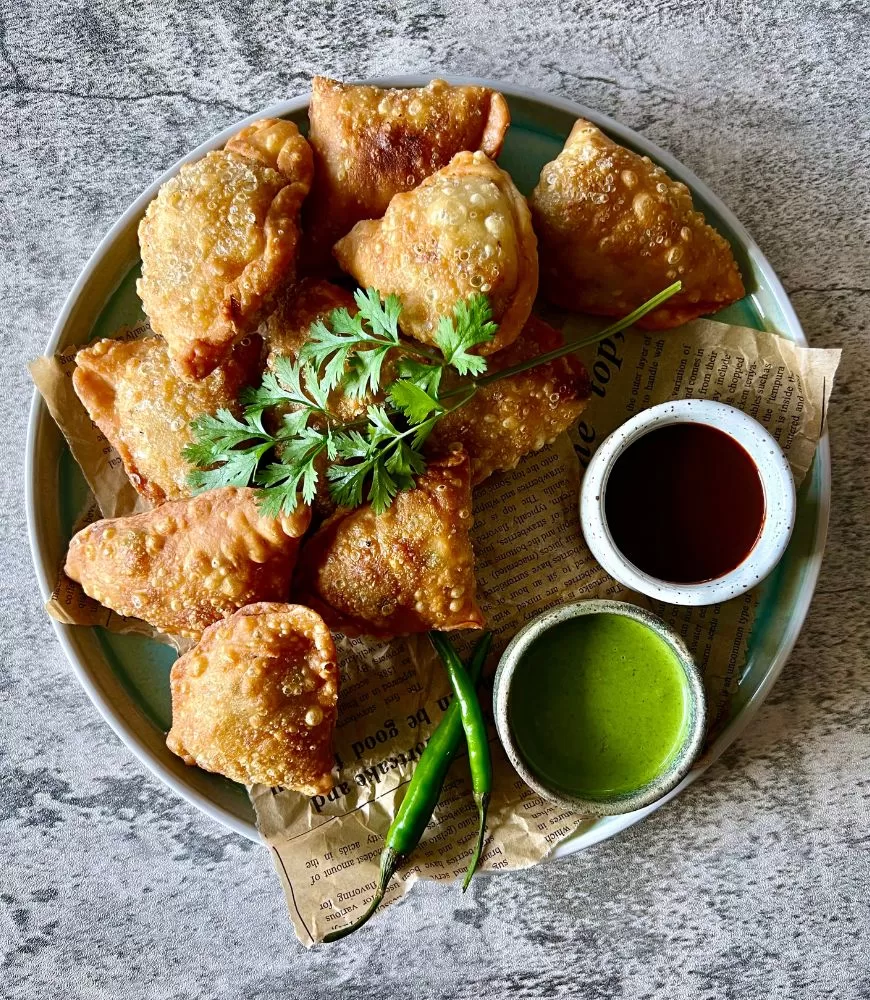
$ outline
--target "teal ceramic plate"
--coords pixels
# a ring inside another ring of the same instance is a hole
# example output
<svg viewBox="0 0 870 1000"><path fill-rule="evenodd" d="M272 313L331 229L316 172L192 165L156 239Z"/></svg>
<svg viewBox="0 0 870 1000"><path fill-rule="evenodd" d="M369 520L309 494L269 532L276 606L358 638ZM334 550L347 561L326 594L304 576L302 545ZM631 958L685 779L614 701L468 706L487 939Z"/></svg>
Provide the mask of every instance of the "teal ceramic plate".
<svg viewBox="0 0 870 1000"><path fill-rule="evenodd" d="M165 748L164 735L170 722L168 674L174 654L169 648L139 637L113 635L99 628L71 627L53 623L62 646L85 690L121 739L163 781L210 816L248 838L259 840L245 788L183 763ZM747 288L746 298L719 315L724 320L775 331L803 345L806 340L779 280L744 228L704 184L664 151L615 121L574 103L519 88L489 82L508 97L513 120L500 161L525 193L535 185L541 166L556 155L578 115L595 122L618 141L648 155L691 188L696 204L731 242L739 261ZM728 725L694 770L668 797L672 797L693 780L737 737L772 686L797 638L812 597L824 547L830 496L829 445L825 436L800 496L796 530L784 560L765 584L760 611ZM134 287L139 263L136 225L161 184L179 168L177 164L137 199L107 234L70 293L45 351L51 355L61 348L111 334L120 325L134 322L142 316ZM31 410L26 465L27 512L33 558L43 597L48 597L85 492L84 482L41 399L35 394ZM595 820L559 846L557 854L571 853L615 834L661 805L662 801L629 815ZM286 116L305 126L308 96L273 106L223 132L190 153L183 163L221 145L244 124L264 116ZM382 85L424 85L427 78L404 78L374 81Z"/></svg>

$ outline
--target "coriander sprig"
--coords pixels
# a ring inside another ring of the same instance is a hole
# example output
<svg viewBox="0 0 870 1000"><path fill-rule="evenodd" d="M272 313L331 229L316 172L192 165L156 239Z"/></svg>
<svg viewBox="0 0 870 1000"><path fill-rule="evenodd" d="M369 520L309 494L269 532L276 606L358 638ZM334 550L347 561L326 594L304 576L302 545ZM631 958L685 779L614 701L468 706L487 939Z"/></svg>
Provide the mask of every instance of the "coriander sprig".
<svg viewBox="0 0 870 1000"><path fill-rule="evenodd" d="M316 414L327 419L332 419L328 403L328 390L319 378L315 368L307 363L296 364L289 358L283 355L275 355L273 371L264 372L260 387L249 387L243 390L240 399L247 415L259 414L273 406L290 404L295 407L294 411L304 415L303 427L311 415Z"/></svg>
<svg viewBox="0 0 870 1000"><path fill-rule="evenodd" d="M452 317L441 316L433 335L438 351L422 344L401 339L398 322L401 311L400 299L391 294L382 300L376 289L356 290L354 297L358 311L353 315L345 308L334 309L326 322L317 319L311 326L309 338L300 353L300 361L318 370L320 387L327 392L339 386L354 399L379 393L385 361L391 354L397 357L397 373L400 378L419 386L428 393L437 394L444 369L451 366L461 375L478 375L487 369L485 359L470 352L495 336L497 325L493 322L490 304L485 295L478 294L456 303Z"/></svg>
<svg viewBox="0 0 870 1000"><path fill-rule="evenodd" d="M401 308L398 298L392 295L381 301L372 288L364 292L358 289L355 295L358 311L354 316L345 308L334 309L329 317L329 327L321 319L312 324L309 337L300 354L301 361L310 363L320 371L321 386L328 392L341 384L346 392L357 399L378 392L383 365L389 352L400 347L397 321Z"/></svg>
<svg viewBox="0 0 870 1000"><path fill-rule="evenodd" d="M453 366L461 375L481 375L487 367L484 357L470 353L473 348L494 339L498 328L493 321L490 303L484 295L478 294L456 302L452 318L441 315L435 331L435 340L443 356L445 365Z"/></svg>
<svg viewBox="0 0 870 1000"><path fill-rule="evenodd" d="M355 507L362 503L363 487L371 476L368 498L377 514L386 510L399 491L413 488L416 476L425 471L426 462L421 450L437 420L464 405L476 390L473 386L449 409L411 383L395 382L390 393L390 399L408 426L403 429L383 406L370 406L367 415L368 422L365 433L354 430L338 432L335 436L337 454L344 462L330 466L327 474L332 497L340 506Z"/></svg>
<svg viewBox="0 0 870 1000"><path fill-rule="evenodd" d="M196 493L231 485L248 485L253 482L270 487L278 485L282 478L275 475L272 465L260 470L260 462L277 447L292 457L299 474L294 473L292 510L295 506L295 493L300 480L306 480L302 495L313 499L316 480L309 468L322 449L328 447L328 435L302 425L301 417L307 420L308 412L287 414L283 424L274 435L264 428L259 403L247 408L240 420L227 410L221 408L213 415L201 415L190 424L195 440L183 448L183 458L194 467L188 475L188 482ZM308 455L315 444L319 445L316 454Z"/></svg>
<svg viewBox="0 0 870 1000"><path fill-rule="evenodd" d="M377 514L386 510L399 491L411 489L427 465L422 450L431 431L442 417L467 404L480 387L557 359L598 342L630 326L681 289L677 281L625 317L591 336L487 375L486 360L472 351L493 338L497 331L488 300L480 294L456 303L451 317L441 317L433 336L439 351L400 339L398 323L401 307L395 295L382 300L374 288L354 294L359 312L352 317L346 308L332 311L327 322L316 321L297 361L279 357L259 386L244 393L241 419L224 409L198 418L191 425L195 441L184 449L184 457L194 468L187 478L195 492L230 485L260 487L260 507L266 517L294 511L300 494L304 503L313 501L324 465L331 498L340 506L355 507L367 499ZM357 398L376 398L380 392L384 363L391 352L400 355L387 394L388 405L373 400L363 418L343 423L330 409L330 393L339 388ZM441 394L440 385L443 371L451 367L465 380ZM264 427L263 414L275 406L285 410L274 433Z"/></svg>
<svg viewBox="0 0 870 1000"><path fill-rule="evenodd" d="M368 498L377 513L387 509L398 491L413 488L415 477L425 470L425 460L408 437L415 433L414 427L403 430L393 422L391 415L382 406L370 406L368 412L368 423L365 434L355 430L341 433L338 439L338 455L343 461L330 467L327 474L331 496L340 506L355 507L362 502L365 483L369 483Z"/></svg>
<svg viewBox="0 0 870 1000"><path fill-rule="evenodd" d="M457 303L452 317L441 317L434 336L440 350L401 340L398 327L400 304L394 295L382 300L373 288L355 293L358 312L352 317L347 309L335 309L326 320L315 321L297 362L279 355L258 386L243 391L241 420L226 410L196 419L192 425L195 442L184 449L184 458L194 466L188 482L197 491L232 485L260 487L260 507L267 517L294 510L299 492L304 503L312 502L324 467L332 500L343 506L359 506L365 495L378 513L385 511L398 491L411 488L426 464L421 449L436 423L448 410L438 399L442 371L451 366L461 375L486 371L486 361L469 352L495 335L489 303L481 294ZM339 388L357 398L378 398L383 364L391 351L400 355L396 376L387 393L389 406L370 404L363 418L343 424L330 409L330 393ZM263 415L280 407L280 425L273 433L264 426ZM464 404L475 390L466 386L452 409Z"/></svg>

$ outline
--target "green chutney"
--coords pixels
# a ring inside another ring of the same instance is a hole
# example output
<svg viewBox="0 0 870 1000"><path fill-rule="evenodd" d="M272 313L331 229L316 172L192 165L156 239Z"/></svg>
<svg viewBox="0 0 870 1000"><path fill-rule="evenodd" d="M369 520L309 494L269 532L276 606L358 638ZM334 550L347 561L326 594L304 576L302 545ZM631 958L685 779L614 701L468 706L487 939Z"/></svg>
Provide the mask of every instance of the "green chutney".
<svg viewBox="0 0 870 1000"><path fill-rule="evenodd" d="M529 645L515 669L508 708L509 722L518 748L528 767L549 787L586 799L603 800L641 789L666 770L685 742L690 718L689 684L679 660L669 645L651 628L632 618L612 613L595 613L568 619L545 630Z"/></svg>

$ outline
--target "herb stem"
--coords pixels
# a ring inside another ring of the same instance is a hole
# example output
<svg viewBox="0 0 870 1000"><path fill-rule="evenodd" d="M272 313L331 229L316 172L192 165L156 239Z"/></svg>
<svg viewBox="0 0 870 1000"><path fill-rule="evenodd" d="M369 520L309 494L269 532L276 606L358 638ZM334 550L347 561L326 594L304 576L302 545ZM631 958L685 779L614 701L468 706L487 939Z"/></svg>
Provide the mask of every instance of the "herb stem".
<svg viewBox="0 0 870 1000"><path fill-rule="evenodd" d="M301 363L278 358L274 372L266 375L260 388L250 392L241 421L226 409L193 422L195 441L185 448L185 457L194 467L188 479L197 491L228 485L256 485L261 487L261 509L273 516L280 510L293 511L300 483L304 502L311 503L319 480L315 460L325 452L331 463L328 473L330 493L340 505L353 507L361 503L364 483L371 474L368 496L376 513L383 513L398 490L410 489L427 464L420 450L439 419L467 404L478 389L550 362L606 339L630 326L682 289L677 281L628 314L592 336L568 341L561 347L484 376L486 360L470 352L492 338L496 329L486 297L476 296L455 303L453 319L442 317L436 336L441 355L426 346L400 341L398 332L399 300L391 295L382 303L375 288L355 296L360 309L356 319L338 309L333 314L334 332L321 322L315 323ZM346 369L349 351L356 345L353 396L376 394L385 352L390 349L428 360L414 362L413 370L400 374L389 394L392 405L369 405L365 416L343 424L328 408L328 392L342 381L340 369ZM303 409L285 415L282 428L274 435L264 428L261 415L268 406L288 402ZM442 394L438 390L441 373L448 368L456 369L461 381ZM278 449L278 459L262 470L259 464L273 447ZM408 424L404 431L392 423L391 416L399 412ZM308 426L311 415L320 415L326 427ZM376 345L375 350L359 351L360 345ZM327 374L319 376L319 365L326 364Z"/></svg>
<svg viewBox="0 0 870 1000"><path fill-rule="evenodd" d="M443 356L440 352L424 346L420 344L411 344L406 341L400 341L399 345L399 349L409 354L415 354L428 360L436 364L441 367L446 367L446 363Z"/></svg>
<svg viewBox="0 0 870 1000"><path fill-rule="evenodd" d="M433 416L436 420L451 413L465 405L476 393L481 381L478 379L466 382L456 387L448 393L440 394L439 401L449 398L453 398L463 392L467 394L452 406L436 412ZM351 421L339 424L334 429L344 431L367 426L369 422L368 416L364 416ZM420 425L414 425L393 440L399 440L418 430ZM390 415L400 412L393 406L385 406L385 410Z"/></svg>
<svg viewBox="0 0 870 1000"><path fill-rule="evenodd" d="M451 407L443 410L439 415L439 417L445 416L466 405L476 393L481 381L477 380L471 383L466 383L463 387L458 387L457 390L452 390L449 394L445 393L441 398L442 399L458 394L460 388L468 390L464 398Z"/></svg>
<svg viewBox="0 0 870 1000"><path fill-rule="evenodd" d="M359 339L357 350L370 345L377 347L388 347L401 353L425 359L441 367L446 367L443 355L438 351L416 342L412 343L407 340L400 340L396 342L388 338L382 338L375 335L369 335L364 338Z"/></svg>
<svg viewBox="0 0 870 1000"><path fill-rule="evenodd" d="M660 292L626 316L589 337L568 341L560 347L509 367L458 385L442 394L439 399L445 400L462 392L472 383L477 389L550 362L589 346L592 346L632 325L648 313L659 306L681 289L681 282L677 281Z"/></svg>
<svg viewBox="0 0 870 1000"><path fill-rule="evenodd" d="M433 413L431 417L422 424L416 424L412 425L406 430L397 435L388 442L387 446L394 448L397 443L410 436L418 434L421 427L430 420L433 424L443 417L466 405L475 394L477 390L477 385L471 384L464 387L467 391L465 396L451 407L442 409ZM391 414L398 412L394 409L390 408L387 412Z"/></svg>

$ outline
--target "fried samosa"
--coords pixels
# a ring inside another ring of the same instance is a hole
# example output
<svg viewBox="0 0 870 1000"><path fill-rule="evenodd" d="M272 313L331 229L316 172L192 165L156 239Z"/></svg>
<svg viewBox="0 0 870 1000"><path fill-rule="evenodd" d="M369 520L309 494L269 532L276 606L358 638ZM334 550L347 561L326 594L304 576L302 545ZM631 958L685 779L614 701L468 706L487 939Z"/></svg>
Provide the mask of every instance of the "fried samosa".
<svg viewBox="0 0 870 1000"><path fill-rule="evenodd" d="M325 280L310 278L296 284L283 295L277 309L261 327L269 348L267 365L274 373L279 358L284 357L294 362L298 360L301 349L309 339L311 325L318 320L326 320L333 309L344 309L352 316L358 311L353 296L348 291ZM328 396L329 410L342 422L350 422L364 417L369 406L383 399L383 392L354 396L337 387ZM312 503L315 516L321 519L335 512L336 506L329 493L326 474L329 462L323 453L316 461L319 476L316 495ZM274 425L280 421L282 415L297 408L292 404L280 404L270 408L266 419ZM382 382L386 385L394 376L394 359L388 354L382 368ZM316 412L308 419L311 426L322 427L326 423Z"/></svg>
<svg viewBox="0 0 870 1000"><path fill-rule="evenodd" d="M431 463L413 490L400 492L386 512L376 515L370 505L337 512L302 548L296 585L297 599L318 611L331 627L347 635L392 636L434 630L482 628L485 621L475 599L476 584L469 531L472 523L469 457L459 450Z"/></svg>
<svg viewBox="0 0 870 1000"><path fill-rule="evenodd" d="M323 77L313 78L309 138L314 150L316 169L312 193L304 212L307 252L318 266L330 263L330 250L335 241L349 232L357 221L382 217L393 195L415 188L423 179L447 165L458 151L479 149L494 159L499 154L511 116L501 93L479 86L454 86L436 79L424 88L387 89L366 85L348 85Z"/></svg>
<svg viewBox="0 0 870 1000"><path fill-rule="evenodd" d="M280 603L256 603L207 628L198 644L175 662L171 670L172 726L166 740L169 749L188 763L248 785L255 783L295 790L308 795L324 794L332 789L332 737L336 716L340 677L333 640L322 619L308 608Z"/></svg>
<svg viewBox="0 0 870 1000"><path fill-rule="evenodd" d="M683 289L637 324L645 329L664 330L720 309L744 296L742 279L728 242L693 207L690 191L647 158L618 145L588 121L577 120L560 155L543 168L539 182L529 199L540 246L542 291L552 303L565 308L603 316L623 316L679 278Z"/></svg>
<svg viewBox="0 0 870 1000"><path fill-rule="evenodd" d="M326 280L315 278L306 278L290 287L280 296L275 310L259 329L266 340L269 351L267 361L268 367L273 370L277 356L284 356L293 361L298 360L301 349L309 339L311 326L318 320L325 320L334 309L345 309L353 316L357 310L353 296L349 291Z"/></svg>
<svg viewBox="0 0 870 1000"><path fill-rule="evenodd" d="M192 495L186 480L190 467L182 455L183 448L194 440L189 425L194 418L224 408L239 416L238 396L243 387L259 380L262 341L256 336L243 339L211 374L196 383L180 378L171 362L165 341L157 336L133 340L103 339L77 352L72 386L92 419L121 456L126 473L139 494L156 505Z"/></svg>
<svg viewBox="0 0 870 1000"><path fill-rule="evenodd" d="M70 542L64 571L71 579L80 583L86 594L123 616L137 617L170 634L198 638L207 626L230 615L244 605L260 601L281 601L287 598L299 543L310 522L310 507L299 504L294 513L274 519L260 516L253 488L224 487L187 499L169 502L151 511L131 516L97 521L78 532Z"/></svg>
<svg viewBox="0 0 870 1000"><path fill-rule="evenodd" d="M241 130L225 147L181 168L177 175L165 183L149 206L138 228L143 270L136 287L154 332L163 336L179 372L188 379L204 378L222 362L236 340L253 331L269 312L278 289L293 280L299 237L299 210L312 182L313 160L310 147L293 122L265 118Z"/></svg>
<svg viewBox="0 0 870 1000"><path fill-rule="evenodd" d="M403 304L399 322L404 333L424 343L433 343L439 317L451 314L456 301L481 292L489 297L498 331L494 339L478 348L480 354L490 354L515 341L528 317L539 285L536 241L527 204L509 176L481 152L456 154L448 166L426 179L415 190L394 196L382 220L360 222L333 248L340 265L363 285L377 288L383 296L394 292Z"/></svg>
<svg viewBox="0 0 870 1000"><path fill-rule="evenodd" d="M428 439L427 449L442 453L455 444L461 444L471 460L472 485L477 485L495 472L513 469L524 456L541 449L576 422L586 405L590 394L590 380L585 367L578 358L569 355L483 387L462 407L442 417ZM489 359L488 373L499 371L560 347L563 342L562 334L535 316L530 316L520 337L511 345Z"/></svg>
<svg viewBox="0 0 870 1000"><path fill-rule="evenodd" d="M303 346L309 339L312 324L319 320L326 321L333 310L342 309L353 317L358 311L353 295L343 288L325 280L308 278L293 286L282 298L277 309L261 328L268 345L267 367L275 372L277 359L282 356L294 362L298 360ZM383 400L383 392L355 396L336 387L328 397L330 411L343 422L349 422L363 416L371 403ZM393 351L384 360L381 370L381 385L389 384L395 376ZM319 427L317 414L311 416L311 424Z"/></svg>

